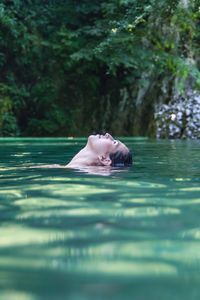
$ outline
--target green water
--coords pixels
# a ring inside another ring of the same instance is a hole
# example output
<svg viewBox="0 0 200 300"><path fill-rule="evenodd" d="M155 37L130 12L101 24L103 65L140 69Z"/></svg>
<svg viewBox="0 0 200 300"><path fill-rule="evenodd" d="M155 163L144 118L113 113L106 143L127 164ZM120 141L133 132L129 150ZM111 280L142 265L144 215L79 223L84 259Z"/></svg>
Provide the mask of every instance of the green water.
<svg viewBox="0 0 200 300"><path fill-rule="evenodd" d="M158 141L132 138L122 140L133 150L135 162L133 168L122 170L115 169L107 172L90 172L57 168L36 168L32 167L48 164L66 164L69 160L85 143L86 139L0 139L0 299L11 300L59 300L63 299L76 300L130 300L170 300L186 300L200 299L200 157L199 153L200 143L196 141Z"/></svg>

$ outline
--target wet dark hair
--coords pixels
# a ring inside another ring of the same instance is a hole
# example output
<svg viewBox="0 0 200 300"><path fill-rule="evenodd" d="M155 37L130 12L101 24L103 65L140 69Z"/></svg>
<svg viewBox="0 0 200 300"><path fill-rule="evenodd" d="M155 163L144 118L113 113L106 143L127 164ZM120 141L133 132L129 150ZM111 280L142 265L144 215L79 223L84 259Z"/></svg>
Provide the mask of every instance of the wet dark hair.
<svg viewBox="0 0 200 300"><path fill-rule="evenodd" d="M112 161L111 166L116 167L120 167L131 166L132 164L132 155L131 151L125 152L125 153L121 151L118 151L114 153L111 153L109 156L111 160Z"/></svg>

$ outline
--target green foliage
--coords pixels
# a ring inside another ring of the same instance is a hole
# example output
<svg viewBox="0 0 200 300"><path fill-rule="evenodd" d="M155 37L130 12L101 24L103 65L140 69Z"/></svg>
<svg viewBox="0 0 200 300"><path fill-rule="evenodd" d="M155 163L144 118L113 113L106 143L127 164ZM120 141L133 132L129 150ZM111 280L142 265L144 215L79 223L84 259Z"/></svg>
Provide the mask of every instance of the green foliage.
<svg viewBox="0 0 200 300"><path fill-rule="evenodd" d="M58 136L85 135L94 130L111 130L115 134L130 135L151 133L154 104L158 102L169 102L174 89L178 89L183 92L187 82L200 87L199 58L199 46L200 42L199 25L200 16L199 1L161 0L114 0L104 1L74 0L48 1L30 0L2 0L0 4L0 80L1 84L0 95L0 135Z"/></svg>
<svg viewBox="0 0 200 300"><path fill-rule="evenodd" d="M8 96L9 92L9 87L3 84L0 84L0 136L14 136L18 135L18 129L16 119L13 113L12 108L13 104L10 97Z"/></svg>

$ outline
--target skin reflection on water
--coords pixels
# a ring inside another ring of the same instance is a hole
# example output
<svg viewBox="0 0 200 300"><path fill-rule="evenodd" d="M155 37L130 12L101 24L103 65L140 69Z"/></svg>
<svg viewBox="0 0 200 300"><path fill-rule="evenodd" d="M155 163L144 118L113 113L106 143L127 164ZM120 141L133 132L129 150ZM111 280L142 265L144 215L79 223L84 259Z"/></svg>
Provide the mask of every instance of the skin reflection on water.
<svg viewBox="0 0 200 300"><path fill-rule="evenodd" d="M133 167L122 171L117 169L103 170L67 170L63 168L32 168L30 166L57 163L64 166L67 155L71 156L83 142L79 140L76 145L72 143L50 144L10 144L3 149L1 154L4 159L0 166L1 175L0 204L1 232L0 239L0 279L1 297L11 300L70 299L93 300L108 299L160 299L160 294L164 300L199 299L200 243L200 234L199 217L200 213L198 149L196 145L188 147L187 143L153 142L145 140L129 140L129 147L135 151L135 163ZM20 148L25 155L20 156ZM173 295L172 290L177 291Z"/></svg>

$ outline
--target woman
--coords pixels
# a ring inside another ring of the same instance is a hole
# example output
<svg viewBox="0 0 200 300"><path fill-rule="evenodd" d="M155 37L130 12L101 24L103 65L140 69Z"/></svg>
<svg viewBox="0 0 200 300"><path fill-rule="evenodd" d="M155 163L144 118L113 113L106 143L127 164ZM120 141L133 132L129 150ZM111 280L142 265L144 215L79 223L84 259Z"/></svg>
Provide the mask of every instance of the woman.
<svg viewBox="0 0 200 300"><path fill-rule="evenodd" d="M90 135L87 142L86 146L78 152L66 166L66 168L75 168L91 166L111 166L115 167L130 166L132 165L132 155L130 151L127 146L118 140L115 140L108 132L104 135Z"/></svg>

